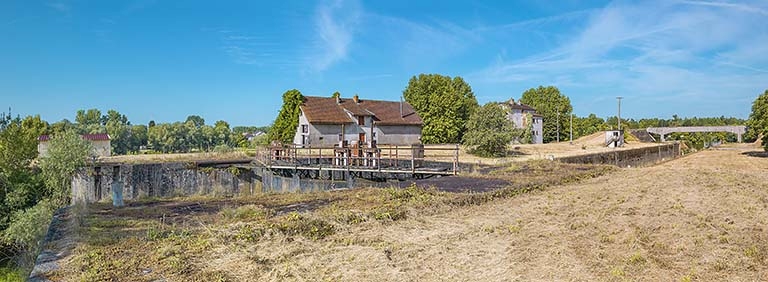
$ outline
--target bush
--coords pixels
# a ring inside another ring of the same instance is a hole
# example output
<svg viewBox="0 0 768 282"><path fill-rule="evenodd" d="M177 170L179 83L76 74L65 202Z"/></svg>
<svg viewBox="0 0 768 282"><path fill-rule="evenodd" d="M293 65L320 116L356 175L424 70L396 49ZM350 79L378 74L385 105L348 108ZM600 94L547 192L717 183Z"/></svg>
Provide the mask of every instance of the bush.
<svg viewBox="0 0 768 282"><path fill-rule="evenodd" d="M0 281L13 282L17 282L15 281L21 282L25 280L22 277L22 273L17 269L12 268L0 267Z"/></svg>
<svg viewBox="0 0 768 282"><path fill-rule="evenodd" d="M221 144L214 147L213 151L217 153L226 153L233 152L233 148L225 144Z"/></svg>
<svg viewBox="0 0 768 282"><path fill-rule="evenodd" d="M513 139L513 127L511 122L506 118L506 114L503 108L497 103L487 103L471 115L467 124L467 132L462 143L470 148L470 153L483 157L503 156L506 154L507 146Z"/></svg>
<svg viewBox="0 0 768 282"><path fill-rule="evenodd" d="M54 212L54 205L47 200L43 200L31 208L15 212L11 217L11 221L9 227L3 232L2 240L7 244L12 245L20 251L19 264L23 268L32 266L39 250L42 241L46 233Z"/></svg>

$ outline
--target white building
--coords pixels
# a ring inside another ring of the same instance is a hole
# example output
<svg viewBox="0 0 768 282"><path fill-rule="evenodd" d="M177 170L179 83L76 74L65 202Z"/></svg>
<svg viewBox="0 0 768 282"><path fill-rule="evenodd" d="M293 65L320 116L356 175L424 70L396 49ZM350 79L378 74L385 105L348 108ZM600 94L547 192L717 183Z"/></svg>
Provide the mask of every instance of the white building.
<svg viewBox="0 0 768 282"><path fill-rule="evenodd" d="M82 138L90 142L92 146L91 156L100 157L107 157L111 155L111 143L109 134L101 133L103 134L87 134L81 135ZM39 142L38 147L38 152L40 157L47 157L50 138L50 135L41 135L38 139Z"/></svg>
<svg viewBox="0 0 768 282"><path fill-rule="evenodd" d="M510 99L507 103L503 103L508 113L507 118L512 121L517 128L527 128L530 126L527 124L529 116L532 123L531 128L531 142L534 144L543 144L543 116L537 114L535 109L527 105L517 102L513 99Z"/></svg>
<svg viewBox="0 0 768 282"><path fill-rule="evenodd" d="M298 145L321 146L330 146L345 141L352 143L359 142L369 145L371 141L384 145L409 145L421 143L422 120L408 102L364 100L356 96L351 99L343 98L317 97L305 96L301 109L298 126L294 138L294 144Z"/></svg>

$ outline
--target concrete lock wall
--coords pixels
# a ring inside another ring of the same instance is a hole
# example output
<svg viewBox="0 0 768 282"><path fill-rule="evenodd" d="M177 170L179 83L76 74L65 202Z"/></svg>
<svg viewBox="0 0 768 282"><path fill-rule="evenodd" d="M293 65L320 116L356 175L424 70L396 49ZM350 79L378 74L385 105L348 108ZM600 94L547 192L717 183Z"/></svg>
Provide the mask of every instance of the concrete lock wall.
<svg viewBox="0 0 768 282"><path fill-rule="evenodd" d="M161 197L186 196L200 194L217 194L226 195L247 194L260 190L260 183L252 171L241 169L221 169L189 167L186 163L168 163L164 164L140 164L113 166L91 167L82 170L72 179L72 200L90 202L112 199L114 182L122 184L122 196L125 201L144 197ZM119 172L114 174L115 167L119 167Z"/></svg>
<svg viewBox="0 0 768 282"><path fill-rule="evenodd" d="M337 171L333 175L327 171L320 172L319 179L301 179L298 175L286 176L279 176L264 168L243 169L229 168L197 168L185 163L167 163L165 164L142 164L120 165L115 175L115 166L89 167L79 172L72 180L72 200L82 202L113 201L114 189L122 188L122 200L132 200L147 197L156 197L161 198L179 196L204 195L220 195L224 196L247 195L262 193L302 192L321 191L354 187L356 182L354 178Z"/></svg>
<svg viewBox="0 0 768 282"><path fill-rule="evenodd" d="M587 155L559 158L558 160L565 163L605 164L614 165L621 167L635 167L651 165L668 160L674 159L680 156L680 147L679 143L626 150L619 150L608 152L596 153Z"/></svg>

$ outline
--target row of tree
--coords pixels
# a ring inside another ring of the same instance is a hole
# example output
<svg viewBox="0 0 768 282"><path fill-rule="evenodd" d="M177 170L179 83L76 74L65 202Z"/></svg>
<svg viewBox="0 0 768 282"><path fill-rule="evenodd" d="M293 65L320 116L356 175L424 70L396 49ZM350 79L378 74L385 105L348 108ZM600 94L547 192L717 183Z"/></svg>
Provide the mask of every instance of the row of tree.
<svg viewBox="0 0 768 282"><path fill-rule="evenodd" d="M411 78L403 93L405 98L416 110L424 121L422 141L426 143L462 143L475 149L474 152L481 155L497 155L505 151L506 145L512 140L526 140L526 132L531 129L517 130L508 122L504 122L506 114L497 102L491 102L480 108L469 84L459 77L453 78L436 74L422 74ZM616 116L604 119L593 114L583 117L572 115L573 109L570 99L554 86L541 86L529 89L522 93L520 102L536 109L537 113L543 116L543 141L547 143L565 139L569 134L572 121L574 139L597 132L616 128L618 121ZM744 125L746 120L732 117L683 118L673 115L671 119L650 118L642 119L621 119L622 129L643 129L649 127L690 126ZM735 141L736 136L728 133L677 133L669 135L667 139L684 141L694 148L700 148L717 141ZM756 103L758 111L768 102L758 99ZM753 130L745 138L754 140L757 136ZM751 128L760 128L759 122L752 122Z"/></svg>
<svg viewBox="0 0 768 282"><path fill-rule="evenodd" d="M422 130L422 142L428 144L451 143L461 143L474 148L486 148L475 152L482 155L498 155L501 147L513 140L523 141L530 140L530 129L523 130L517 129L508 121L504 122L506 114L496 101L480 107L470 85L460 77L453 77L436 74L421 74L411 78L403 92L405 100L412 105L424 122ZM585 117L572 116L573 109L570 99L555 86L541 86L524 91L519 101L536 109L537 113L543 116L543 143L565 140L570 136L570 128L572 123L574 139L601 131L617 128L617 116L602 118L592 113ZM291 143L297 127L303 96L299 90L293 89L283 93L283 105L267 140L278 140L284 143ZM651 118L643 119L622 119L622 129L638 129L650 127L685 126L741 125L746 122L741 119L730 117L696 118L682 118L675 115L670 119ZM676 133L667 137L671 140L683 140L693 147L700 148L716 140L724 141L735 140L735 136L724 133ZM747 138L757 138L748 134ZM332 97L339 96L337 91Z"/></svg>
<svg viewBox="0 0 768 282"><path fill-rule="evenodd" d="M25 118L21 121L37 129L37 134L41 135L46 134L53 135L70 130L80 134L108 133L111 139L112 153L118 155L133 153L137 153L142 149L148 148L157 152L170 153L209 151L220 148L246 147L250 144L243 133L262 131L267 132L270 127L240 126L232 128L226 121L217 121L212 125L207 125L202 117L195 115L188 116L184 122L162 123L156 124L153 120L146 125L133 125L126 116L115 110L108 110L104 116L99 109L90 109L86 110L79 110L76 114L74 123L66 119L51 124L40 119L39 115Z"/></svg>

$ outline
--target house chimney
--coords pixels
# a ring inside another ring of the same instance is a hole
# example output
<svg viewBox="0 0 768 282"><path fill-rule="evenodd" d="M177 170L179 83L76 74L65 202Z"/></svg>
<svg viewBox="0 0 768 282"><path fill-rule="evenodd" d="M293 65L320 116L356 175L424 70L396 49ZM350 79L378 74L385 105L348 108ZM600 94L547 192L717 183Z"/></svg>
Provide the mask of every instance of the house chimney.
<svg viewBox="0 0 768 282"><path fill-rule="evenodd" d="M404 117L403 108L403 98L401 95L400 99L401 97L400 102L400 115L402 119Z"/></svg>
<svg viewBox="0 0 768 282"><path fill-rule="evenodd" d="M336 99L336 103L339 104L341 103L341 99L340 96L336 96L335 99Z"/></svg>
<svg viewBox="0 0 768 282"><path fill-rule="evenodd" d="M353 99L355 103L359 103L359 98L357 94L356 93L353 97Z"/></svg>

